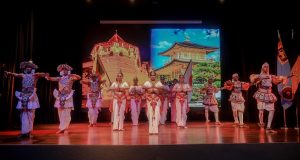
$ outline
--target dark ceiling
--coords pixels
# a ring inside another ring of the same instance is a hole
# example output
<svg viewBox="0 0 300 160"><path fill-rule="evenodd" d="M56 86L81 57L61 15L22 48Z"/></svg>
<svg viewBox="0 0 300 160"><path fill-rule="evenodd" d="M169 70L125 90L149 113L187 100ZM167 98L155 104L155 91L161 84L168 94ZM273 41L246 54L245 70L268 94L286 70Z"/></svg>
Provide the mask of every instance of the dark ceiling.
<svg viewBox="0 0 300 160"><path fill-rule="evenodd" d="M2 2L1 16L3 16L7 18L18 14L25 10L34 10L36 14L43 13L63 15L75 16L84 21L98 21L102 19L117 20L123 19L148 20L188 20L199 19L233 24L244 23L254 25L266 24L277 25L295 25L299 19L297 11L299 10L299 6L296 1L281 0L277 1L251 0L53 0L31 1L27 0L21 1L13 1Z"/></svg>

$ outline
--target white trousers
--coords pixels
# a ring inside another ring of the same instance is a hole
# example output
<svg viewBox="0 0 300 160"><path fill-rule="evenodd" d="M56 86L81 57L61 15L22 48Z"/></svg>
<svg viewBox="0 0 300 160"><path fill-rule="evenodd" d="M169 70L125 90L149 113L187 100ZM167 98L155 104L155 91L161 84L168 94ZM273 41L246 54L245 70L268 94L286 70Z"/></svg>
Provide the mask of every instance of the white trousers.
<svg viewBox="0 0 300 160"><path fill-rule="evenodd" d="M181 102L180 104L179 99L176 98L175 100L176 108L176 120L177 126L182 126L182 127L186 126L187 114L186 115L187 111L187 101L185 100L183 104L183 106L181 106Z"/></svg>
<svg viewBox="0 0 300 160"><path fill-rule="evenodd" d="M64 109L58 108L58 114L60 123L59 128L59 130L64 130L68 129L69 126L71 121L71 108L66 108Z"/></svg>
<svg viewBox="0 0 300 160"><path fill-rule="evenodd" d="M234 123L238 123L241 125L245 124L243 123L243 119L244 107L245 109L244 103L237 103L231 102L232 110L233 111Z"/></svg>
<svg viewBox="0 0 300 160"><path fill-rule="evenodd" d="M215 122L220 122L219 119L219 115L218 114L219 110L217 105L210 106L206 105L204 105L205 109L205 112L206 122L210 121L209 120L209 115L208 111L210 110L210 111L214 112Z"/></svg>
<svg viewBox="0 0 300 160"><path fill-rule="evenodd" d="M135 99L131 99L131 117L133 125L138 125L139 116L140 112L140 107L141 101L138 101L138 103L136 103Z"/></svg>
<svg viewBox="0 0 300 160"><path fill-rule="evenodd" d="M126 101L125 99L121 101L123 102L121 104L119 107L117 99L113 99L113 130L121 130L123 129L123 125L125 117L124 113L125 111Z"/></svg>
<svg viewBox="0 0 300 160"><path fill-rule="evenodd" d="M97 122L99 112L99 108L95 108L97 107L93 108L88 108L88 113L89 123L92 124L96 124Z"/></svg>
<svg viewBox="0 0 300 160"><path fill-rule="evenodd" d="M162 111L160 117L160 122L161 124L165 124L165 122L167 118L168 104L168 100L166 97L165 99L162 103L162 108L163 106Z"/></svg>
<svg viewBox="0 0 300 160"><path fill-rule="evenodd" d="M271 126L273 119L275 110L274 107L274 103L266 103L257 101L257 107L259 110L259 118L260 124L263 124L264 116L264 110L266 110L270 113L268 113L268 117L267 128L271 128Z"/></svg>
<svg viewBox="0 0 300 160"><path fill-rule="evenodd" d="M157 134L158 132L158 128L160 116L160 110L161 102L162 101L158 100L157 105L154 107L154 111L153 108L150 103L151 102L147 102L147 108L149 124L149 133L153 133Z"/></svg>
<svg viewBox="0 0 300 160"><path fill-rule="evenodd" d="M33 109L25 111L21 111L20 115L21 123L21 134L26 134L32 131L33 129L34 120L35 116L35 110Z"/></svg>

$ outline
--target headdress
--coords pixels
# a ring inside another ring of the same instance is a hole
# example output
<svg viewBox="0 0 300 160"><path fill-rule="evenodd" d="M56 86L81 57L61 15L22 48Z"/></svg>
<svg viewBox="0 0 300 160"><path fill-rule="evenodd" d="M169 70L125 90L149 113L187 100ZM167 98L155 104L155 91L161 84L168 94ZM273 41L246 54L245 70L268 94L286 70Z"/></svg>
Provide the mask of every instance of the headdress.
<svg viewBox="0 0 300 160"><path fill-rule="evenodd" d="M120 69L118 73L119 74L121 74L123 76L122 70Z"/></svg>
<svg viewBox="0 0 300 160"><path fill-rule="evenodd" d="M31 61L24 61L20 63L20 69L30 68L35 69L36 69L39 67Z"/></svg>
<svg viewBox="0 0 300 160"><path fill-rule="evenodd" d="M61 64L57 67L57 71L60 72L64 69L68 71L72 71L74 69L72 67L67 64Z"/></svg>
<svg viewBox="0 0 300 160"><path fill-rule="evenodd" d="M262 74L263 72L263 68L266 66L270 67L268 66L270 65L266 62L262 65L261 72ZM267 72L269 75L269 70Z"/></svg>
<svg viewBox="0 0 300 160"><path fill-rule="evenodd" d="M156 72L151 68L149 74L149 76L156 76Z"/></svg>
<svg viewBox="0 0 300 160"><path fill-rule="evenodd" d="M231 76L233 77L231 78L238 77L240 76L236 73L235 73Z"/></svg>

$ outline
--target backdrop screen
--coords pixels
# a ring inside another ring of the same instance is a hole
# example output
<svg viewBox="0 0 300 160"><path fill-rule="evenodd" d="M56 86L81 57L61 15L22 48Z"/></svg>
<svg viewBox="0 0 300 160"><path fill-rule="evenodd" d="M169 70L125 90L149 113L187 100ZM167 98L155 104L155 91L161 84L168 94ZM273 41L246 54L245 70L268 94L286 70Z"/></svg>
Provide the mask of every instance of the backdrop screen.
<svg viewBox="0 0 300 160"><path fill-rule="evenodd" d="M175 28L169 29L163 28L165 29L151 29L151 65L159 75L164 76L170 85L177 80L180 74L185 75L186 82L193 86L193 91L190 96L190 107L202 107L202 95L198 92L210 76L215 78L214 84L219 88L221 84L220 51L220 38L219 29L181 29ZM220 92L215 95L220 102Z"/></svg>
<svg viewBox="0 0 300 160"><path fill-rule="evenodd" d="M83 80L89 80L89 75L93 72L97 73L102 80L106 80L106 83L102 84L103 103L103 107L110 107L112 94L106 91L111 83L115 81L118 72L121 70L124 75L124 80L131 86L135 77L139 79L139 86L148 80L148 73L150 68L157 72L157 78L164 77L168 85L172 86L180 74L184 74L187 82L191 84L193 88L193 92L189 95L191 107L202 107L201 103L202 97L197 90L203 86L207 81L208 77L215 76L215 85L220 86L220 42L219 29L209 29L189 28L188 25L181 25L177 28L173 26L169 28L146 24L100 24L99 27L89 31L85 40L87 48L82 65L83 69ZM87 93L89 90L89 85L82 85L82 106L85 107ZM216 96L220 101L220 92Z"/></svg>

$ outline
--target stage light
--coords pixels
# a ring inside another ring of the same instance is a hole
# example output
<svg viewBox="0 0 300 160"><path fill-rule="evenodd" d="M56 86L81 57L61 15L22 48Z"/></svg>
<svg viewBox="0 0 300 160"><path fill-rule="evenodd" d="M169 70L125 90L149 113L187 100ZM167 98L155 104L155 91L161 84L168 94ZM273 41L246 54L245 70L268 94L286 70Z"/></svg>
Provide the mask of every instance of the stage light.
<svg viewBox="0 0 300 160"><path fill-rule="evenodd" d="M102 20L101 19L100 24L201 24L204 23L200 20Z"/></svg>
<svg viewBox="0 0 300 160"><path fill-rule="evenodd" d="M89 4L93 1L91 0L85 0L86 2L87 3Z"/></svg>
<svg viewBox="0 0 300 160"><path fill-rule="evenodd" d="M219 0L219 1L222 5L225 1L226 0Z"/></svg>
<svg viewBox="0 0 300 160"><path fill-rule="evenodd" d="M135 3L135 0L129 0L130 3L133 4Z"/></svg>

